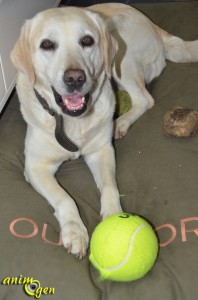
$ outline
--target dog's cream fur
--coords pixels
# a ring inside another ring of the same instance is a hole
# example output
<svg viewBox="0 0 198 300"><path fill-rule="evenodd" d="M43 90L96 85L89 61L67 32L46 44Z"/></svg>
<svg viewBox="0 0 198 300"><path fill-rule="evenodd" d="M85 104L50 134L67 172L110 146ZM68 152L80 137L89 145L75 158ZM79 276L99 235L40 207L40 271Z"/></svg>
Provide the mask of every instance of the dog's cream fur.
<svg viewBox="0 0 198 300"><path fill-rule="evenodd" d="M120 88L128 92L133 100L133 106L131 110L116 120L115 129L115 137L119 138L125 135L128 129L145 111L153 106L154 100L145 87L145 83L149 82L155 77L159 75L165 66L165 59L182 62L198 61L198 42L185 42L179 38L171 35L159 28L140 12L128 6L120 4L105 4L91 7L87 9L71 8L60 8L48 10L37 14L33 19L26 21L22 29L21 34L12 52L12 61L18 70L17 89L21 105L21 111L28 125L25 146L25 177L41 195L45 197L54 208L56 217L60 224L63 243L68 251L80 257L85 255L88 244L88 237L87 230L82 221L75 203L71 197L58 184L54 175L64 160L75 159L82 155L90 168L101 194L101 214L103 218L121 210L118 191L115 179L115 163L114 152L111 142L113 130L113 117L115 105L114 94L109 80L112 75ZM72 94L64 80L65 71L82 70L87 79L78 91L82 97L88 93L90 97L86 111L79 116L73 117L65 114L55 101L52 86L61 96L68 97ZM74 143L79 147L79 151L73 153L66 150L59 145L54 136L55 119L43 108L36 97L33 89L34 87L47 102L50 108L63 116L65 132ZM51 41L55 44L54 49L44 49L40 46L44 40ZM87 36L92 38L94 43L83 47L80 41Z"/></svg>

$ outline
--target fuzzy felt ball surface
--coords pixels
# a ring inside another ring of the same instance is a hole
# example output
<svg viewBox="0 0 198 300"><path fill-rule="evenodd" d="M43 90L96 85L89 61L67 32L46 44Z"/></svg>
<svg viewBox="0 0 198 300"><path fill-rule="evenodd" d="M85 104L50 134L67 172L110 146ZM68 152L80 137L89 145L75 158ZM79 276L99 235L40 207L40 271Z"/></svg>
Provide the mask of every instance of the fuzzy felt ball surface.
<svg viewBox="0 0 198 300"><path fill-rule="evenodd" d="M89 258L94 267L98 270L102 279L116 281L132 281L141 278L151 269L155 262L157 257L159 246L157 237L151 225L146 220L139 216L128 213L119 213L108 218L101 222L95 229L92 236L90 246L90 254Z"/></svg>
<svg viewBox="0 0 198 300"><path fill-rule="evenodd" d="M119 90L115 92L116 102L116 107L115 111L116 117L118 117L127 112L132 108L132 100L127 92Z"/></svg>

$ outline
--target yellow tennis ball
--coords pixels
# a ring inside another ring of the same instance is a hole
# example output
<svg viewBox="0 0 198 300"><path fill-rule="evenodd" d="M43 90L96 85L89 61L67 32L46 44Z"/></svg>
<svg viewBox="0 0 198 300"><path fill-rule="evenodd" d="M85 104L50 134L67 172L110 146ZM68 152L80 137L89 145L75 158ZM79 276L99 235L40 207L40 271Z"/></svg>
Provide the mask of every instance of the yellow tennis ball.
<svg viewBox="0 0 198 300"><path fill-rule="evenodd" d="M116 92L115 90L116 104L115 113L116 117L118 117L127 112L132 108L132 100L127 92L119 90L117 90Z"/></svg>
<svg viewBox="0 0 198 300"><path fill-rule="evenodd" d="M144 219L139 216L128 213L119 213L109 217L100 223L95 229L92 236L90 244L90 254L89 258L94 267L98 270L102 279L116 281L132 281L143 277L151 268L156 260L159 247L157 237L151 225Z"/></svg>

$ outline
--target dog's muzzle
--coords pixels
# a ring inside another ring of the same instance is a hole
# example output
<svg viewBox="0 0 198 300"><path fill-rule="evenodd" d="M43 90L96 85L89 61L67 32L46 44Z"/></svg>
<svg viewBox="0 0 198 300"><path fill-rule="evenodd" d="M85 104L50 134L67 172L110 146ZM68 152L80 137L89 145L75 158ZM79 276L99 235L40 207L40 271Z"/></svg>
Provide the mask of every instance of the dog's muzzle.
<svg viewBox="0 0 198 300"><path fill-rule="evenodd" d="M87 77L84 71L85 70L77 69L69 69L64 72L63 77L63 81L66 87L67 93L66 95L59 95L55 89L54 90L53 89L56 102L62 109L63 112L69 115L74 117L82 115L86 110L87 108L87 103L89 99L89 94L85 95L81 93L83 87L87 80Z"/></svg>

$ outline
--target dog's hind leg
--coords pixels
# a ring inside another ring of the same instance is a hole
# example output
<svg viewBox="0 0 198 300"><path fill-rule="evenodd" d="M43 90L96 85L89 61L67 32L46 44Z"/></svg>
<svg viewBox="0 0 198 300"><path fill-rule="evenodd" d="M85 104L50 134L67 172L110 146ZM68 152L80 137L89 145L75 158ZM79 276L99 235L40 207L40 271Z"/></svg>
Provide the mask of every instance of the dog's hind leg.
<svg viewBox="0 0 198 300"><path fill-rule="evenodd" d="M130 77L123 79L120 85L123 90L127 92L130 96L132 100L132 108L127 112L122 115L117 119L115 121L115 134L114 134L116 139L121 138L126 135L127 132L129 128L143 113L149 109L154 105L154 101L152 97L147 90L145 86L144 80L139 75L138 78L132 78Z"/></svg>

